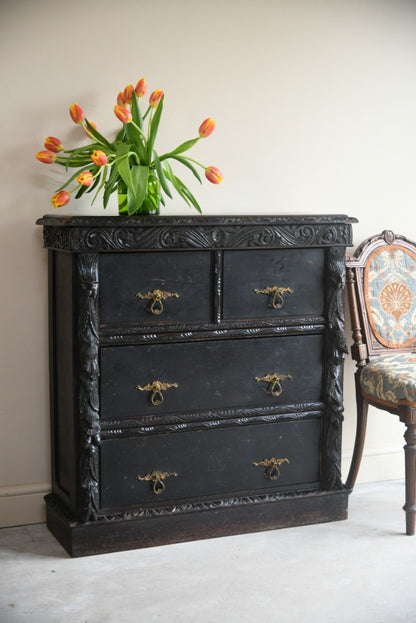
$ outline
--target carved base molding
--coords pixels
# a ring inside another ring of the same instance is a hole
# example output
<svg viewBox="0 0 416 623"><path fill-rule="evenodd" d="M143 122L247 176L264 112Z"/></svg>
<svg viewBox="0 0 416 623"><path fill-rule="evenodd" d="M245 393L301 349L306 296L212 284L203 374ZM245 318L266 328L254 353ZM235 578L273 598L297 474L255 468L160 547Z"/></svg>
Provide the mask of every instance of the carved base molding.
<svg viewBox="0 0 416 623"><path fill-rule="evenodd" d="M342 520L347 518L348 497L350 490L344 487L340 490L289 493L272 496L268 495L251 498L235 498L224 500L214 500L210 503L204 503L203 508L199 504L170 507L166 507L159 515L142 513L137 510L110 517L106 517L85 523L75 522L67 513L57 497L52 494L45 496L47 511L47 521L49 529L72 557L77 557L196 540L319 523Z"/></svg>

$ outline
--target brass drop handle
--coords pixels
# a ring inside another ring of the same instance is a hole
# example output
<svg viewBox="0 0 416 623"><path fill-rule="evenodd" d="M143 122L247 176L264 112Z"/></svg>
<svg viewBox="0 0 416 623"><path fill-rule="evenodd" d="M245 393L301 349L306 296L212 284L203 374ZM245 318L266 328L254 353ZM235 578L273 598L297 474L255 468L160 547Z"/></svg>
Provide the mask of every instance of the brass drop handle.
<svg viewBox="0 0 416 623"><path fill-rule="evenodd" d="M262 466L266 467L264 476L270 480L277 480L280 476L280 466L284 463L290 463L289 459L285 457L280 458L271 457L271 458L262 460L258 462L253 461L253 466L257 467Z"/></svg>
<svg viewBox="0 0 416 623"><path fill-rule="evenodd" d="M157 495L161 494L166 488L164 481L167 478L172 477L176 477L179 475L175 472L162 472L158 470L155 470L143 476L137 475L135 479L142 481L149 481L153 483L152 488L153 492Z"/></svg>
<svg viewBox="0 0 416 623"><path fill-rule="evenodd" d="M155 315L160 315L164 311L163 302L164 301L170 298L179 298L179 294L175 292L171 292L163 291L159 289L155 289L152 291L148 291L144 294L140 292L136 294L136 297L146 300L150 300L152 301L148 308L151 313Z"/></svg>
<svg viewBox="0 0 416 623"><path fill-rule="evenodd" d="M294 291L289 287L282 287L274 285L273 286L269 286L262 289L255 288L254 291L257 294L264 294L270 296L271 302L267 305L275 309L280 309L284 304L284 300L283 295L288 294L293 294Z"/></svg>
<svg viewBox="0 0 416 623"><path fill-rule="evenodd" d="M175 383L167 383L156 380L151 383L149 383L144 386L137 385L136 388L140 391L145 391L152 392L150 399L152 405L156 406L162 404L164 401L164 396L162 392L170 388L177 388L179 384Z"/></svg>
<svg viewBox="0 0 416 623"><path fill-rule="evenodd" d="M292 376L288 374L280 374L274 373L272 374L268 374L264 376L260 377L257 376L253 378L258 382L265 382L269 383L268 389L266 391L273 396L277 397L281 395L283 391L282 382L285 380L291 380Z"/></svg>

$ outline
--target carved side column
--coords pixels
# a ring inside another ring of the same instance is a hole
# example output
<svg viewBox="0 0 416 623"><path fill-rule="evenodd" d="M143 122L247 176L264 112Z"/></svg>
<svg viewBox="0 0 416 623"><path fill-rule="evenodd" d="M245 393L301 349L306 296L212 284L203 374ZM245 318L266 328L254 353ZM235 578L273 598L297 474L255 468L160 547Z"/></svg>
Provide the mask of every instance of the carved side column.
<svg viewBox="0 0 416 623"><path fill-rule="evenodd" d="M81 498L79 506L82 510L81 520L85 522L96 519L99 503L99 457L100 435L99 408L99 388L98 384L99 372L98 355L99 351L98 316L98 254L79 254L77 263L78 281L78 332L79 354L79 372L78 405L80 444L79 477L80 484L79 493Z"/></svg>
<svg viewBox="0 0 416 623"><path fill-rule="evenodd" d="M324 400L327 406L324 426L325 460L323 466L323 487L329 489L338 489L342 487L341 468L341 449L342 441L341 437L343 416L343 376L344 358L347 351L344 328L344 298L345 276L345 251L343 247L330 247L327 253L326 286L326 315L327 319L325 359Z"/></svg>

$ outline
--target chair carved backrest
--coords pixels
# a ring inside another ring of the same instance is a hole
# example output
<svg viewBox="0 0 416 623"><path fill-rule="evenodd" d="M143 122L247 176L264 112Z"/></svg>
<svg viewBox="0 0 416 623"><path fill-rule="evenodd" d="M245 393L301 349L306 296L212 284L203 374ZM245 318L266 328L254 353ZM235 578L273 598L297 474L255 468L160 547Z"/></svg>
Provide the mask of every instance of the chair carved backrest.
<svg viewBox="0 0 416 623"><path fill-rule="evenodd" d="M405 237L386 230L381 234L368 239L358 247L353 257L348 257L346 262L347 270L347 285L351 316L354 344L352 348L352 356L357 362L357 367L363 367L370 360L381 355L416 351L416 245Z"/></svg>

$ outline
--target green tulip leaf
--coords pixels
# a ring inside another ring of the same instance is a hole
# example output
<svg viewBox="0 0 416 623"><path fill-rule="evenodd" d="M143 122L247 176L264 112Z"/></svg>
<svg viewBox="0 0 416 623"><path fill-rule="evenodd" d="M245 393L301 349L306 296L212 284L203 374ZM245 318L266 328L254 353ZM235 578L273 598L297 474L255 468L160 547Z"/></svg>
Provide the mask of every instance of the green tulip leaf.
<svg viewBox="0 0 416 623"><path fill-rule="evenodd" d="M196 144L200 139L200 137L186 141L180 145L175 149L172 151L162 155L160 158L162 160L172 157L174 155L182 153L188 150Z"/></svg>
<svg viewBox="0 0 416 623"><path fill-rule="evenodd" d="M109 149L111 149L111 143L94 128L88 120L89 119L85 119L86 124L90 133L93 135L95 139L99 142L100 146L104 145L105 146Z"/></svg>
<svg viewBox="0 0 416 623"><path fill-rule="evenodd" d="M194 207L199 213L203 213L196 199L189 190L179 178L175 176L169 163L165 163L165 171L166 177L170 180L180 196L182 197L189 207Z"/></svg>
<svg viewBox="0 0 416 623"><path fill-rule="evenodd" d="M153 151L155 141L160 121L161 116L163 109L163 105L164 97L163 95L157 107L153 117L150 118L149 125L149 135L147 145L147 162L150 163Z"/></svg>
<svg viewBox="0 0 416 623"><path fill-rule="evenodd" d="M153 159L157 174L163 190L171 199L172 195L170 189L168 185L168 181L165 175L159 158L155 150L153 152Z"/></svg>
<svg viewBox="0 0 416 623"><path fill-rule="evenodd" d="M135 191L132 178L131 169L129 163L129 157L130 145L125 143L119 143L115 143L117 157L116 155L116 160L118 171L121 177L132 194L135 194Z"/></svg>
<svg viewBox="0 0 416 623"><path fill-rule="evenodd" d="M138 125L138 126L142 131L143 129L143 120L140 109L139 103L139 99L137 96L135 91L133 91L133 94L131 106L131 111L133 122Z"/></svg>
<svg viewBox="0 0 416 623"><path fill-rule="evenodd" d="M182 156L176 155L170 156L190 169L198 181L202 184L202 181L200 176L198 172L195 167L191 164L187 158Z"/></svg>
<svg viewBox="0 0 416 623"><path fill-rule="evenodd" d="M117 165L113 164L110 170L110 172L105 188L103 196L103 207L106 208L110 197L113 192L117 189L118 185L122 183L119 174Z"/></svg>
<svg viewBox="0 0 416 623"><path fill-rule="evenodd" d="M127 184L127 192L128 214L131 215L138 211L138 210L142 204L146 194L149 171L149 167L145 166L131 166L131 175L133 186L132 190Z"/></svg>
<svg viewBox="0 0 416 623"><path fill-rule="evenodd" d="M131 142L133 148L139 159L140 163L145 164L146 162L146 151L143 136L137 128L130 123L126 125L126 133L130 142Z"/></svg>

